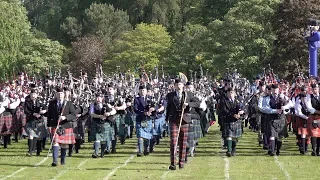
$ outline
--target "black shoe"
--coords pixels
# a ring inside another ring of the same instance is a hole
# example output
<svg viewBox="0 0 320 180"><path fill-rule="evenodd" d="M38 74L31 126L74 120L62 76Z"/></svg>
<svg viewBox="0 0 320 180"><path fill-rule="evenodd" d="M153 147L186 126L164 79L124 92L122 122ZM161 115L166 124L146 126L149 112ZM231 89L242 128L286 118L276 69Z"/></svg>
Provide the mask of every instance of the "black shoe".
<svg viewBox="0 0 320 180"><path fill-rule="evenodd" d="M265 150L266 150L270 149L266 146L263 146L264 151Z"/></svg>
<svg viewBox="0 0 320 180"><path fill-rule="evenodd" d="M149 153L153 153L154 150L152 149L154 148L150 148Z"/></svg>
<svg viewBox="0 0 320 180"><path fill-rule="evenodd" d="M184 167L183 163L182 165L181 163L179 166L179 169L183 169Z"/></svg>
<svg viewBox="0 0 320 180"><path fill-rule="evenodd" d="M138 152L137 157L142 157L142 155L143 154L139 153Z"/></svg>
<svg viewBox="0 0 320 180"><path fill-rule="evenodd" d="M116 149L112 149L111 152L113 154L117 153L116 152Z"/></svg>
<svg viewBox="0 0 320 180"><path fill-rule="evenodd" d="M280 155L280 151L278 150L277 149L276 155L279 156Z"/></svg>
<svg viewBox="0 0 320 180"><path fill-rule="evenodd" d="M171 170L176 170L176 166L174 165L170 165L169 168Z"/></svg>
<svg viewBox="0 0 320 180"><path fill-rule="evenodd" d="M305 153L305 151L300 150L300 152L303 156Z"/></svg>
<svg viewBox="0 0 320 180"><path fill-rule="evenodd" d="M271 153L270 149L269 151L268 149L268 155L272 154Z"/></svg>
<svg viewBox="0 0 320 180"><path fill-rule="evenodd" d="M72 157L72 153L68 153L68 157Z"/></svg>
<svg viewBox="0 0 320 180"><path fill-rule="evenodd" d="M232 157L231 152L227 151L229 152L226 152L227 157L231 157L231 155Z"/></svg>
<svg viewBox="0 0 320 180"><path fill-rule="evenodd" d="M105 152L105 156L106 155L110 154L110 151L109 150L105 150L104 154Z"/></svg>
<svg viewBox="0 0 320 180"><path fill-rule="evenodd" d="M269 155L272 156L274 156L275 155L273 151L272 153L271 150Z"/></svg>
<svg viewBox="0 0 320 180"><path fill-rule="evenodd" d="M52 165L54 167L58 166L57 165L57 164L53 162Z"/></svg>
<svg viewBox="0 0 320 180"><path fill-rule="evenodd" d="M149 155L149 152L145 152L143 153L145 156Z"/></svg>
<svg viewBox="0 0 320 180"><path fill-rule="evenodd" d="M92 158L98 158L98 155L94 153L93 155L92 153Z"/></svg>
<svg viewBox="0 0 320 180"><path fill-rule="evenodd" d="M312 151L311 156L317 156L316 152Z"/></svg>
<svg viewBox="0 0 320 180"><path fill-rule="evenodd" d="M231 155L232 156L236 156L236 154L235 150L232 150Z"/></svg>
<svg viewBox="0 0 320 180"><path fill-rule="evenodd" d="M121 145L124 145L125 143L125 141L121 141Z"/></svg>

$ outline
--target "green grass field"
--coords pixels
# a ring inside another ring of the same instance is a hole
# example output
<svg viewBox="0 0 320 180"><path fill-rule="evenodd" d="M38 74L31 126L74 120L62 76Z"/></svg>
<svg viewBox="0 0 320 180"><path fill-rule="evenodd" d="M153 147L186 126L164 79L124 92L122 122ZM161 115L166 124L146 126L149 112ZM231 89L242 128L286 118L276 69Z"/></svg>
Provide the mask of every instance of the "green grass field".
<svg viewBox="0 0 320 180"><path fill-rule="evenodd" d="M168 167L170 163L169 150L169 138L164 138L156 148L154 153L148 156L142 157L136 157L136 138L127 140L125 145L118 144L117 154L109 155L102 159L91 159L92 147L92 143L86 143L81 150L79 154L74 154L73 157L67 158L65 166L51 167L52 157L45 159L47 150L43 152L40 157L35 156L31 157L25 156L27 149L27 140L21 140L17 143L13 143L6 149L0 148L0 179L20 179L27 180L32 179L36 180L59 179L69 180L92 179L128 179L132 180L151 179L191 179L195 180L206 179L239 179L243 180L254 179L264 180L283 179L309 179L320 179L318 173L320 170L320 157L313 157L309 154L302 157L295 146L295 139L293 135L284 141L283 149L280 156L270 157L266 153L262 148L258 146L256 141L257 135L247 129L243 136L238 143L237 153L235 157L225 158L225 151L220 148L220 133L216 125L210 129L209 134L199 142L195 157L189 159L188 163L183 170L169 171Z"/></svg>

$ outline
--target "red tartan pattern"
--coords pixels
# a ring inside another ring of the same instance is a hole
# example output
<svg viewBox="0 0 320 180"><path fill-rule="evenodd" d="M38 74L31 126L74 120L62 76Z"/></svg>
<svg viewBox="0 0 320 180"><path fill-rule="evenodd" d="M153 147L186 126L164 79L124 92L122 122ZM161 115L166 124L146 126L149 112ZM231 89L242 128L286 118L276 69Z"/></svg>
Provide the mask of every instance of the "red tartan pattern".
<svg viewBox="0 0 320 180"><path fill-rule="evenodd" d="M10 114L4 114L6 115L1 114L0 117L0 135L5 135L12 134L12 115Z"/></svg>
<svg viewBox="0 0 320 180"><path fill-rule="evenodd" d="M315 120L319 120L320 118L320 116L315 115L311 115L313 116L310 116L310 120L308 120L308 127L309 135L312 137L320 137L320 128L314 128L312 125L312 121Z"/></svg>
<svg viewBox="0 0 320 180"><path fill-rule="evenodd" d="M22 108L19 107L16 112L14 116L13 114L12 127L12 132L14 132L21 133L23 130L23 128L26 124L26 117Z"/></svg>
<svg viewBox="0 0 320 180"><path fill-rule="evenodd" d="M303 135L309 136L309 133L308 128L304 128L303 125L303 119L299 118L301 117L296 117L296 125L298 130L298 134L300 135L304 134Z"/></svg>
<svg viewBox="0 0 320 180"><path fill-rule="evenodd" d="M180 130L178 143L179 145L179 164L182 165L185 163L186 153L187 142L188 134L188 129L189 125L187 124L181 126ZM171 163L172 165L176 165L176 155L175 157L176 152L174 152L174 148L176 144L178 136L178 125L174 123L170 123L170 155Z"/></svg>
<svg viewBox="0 0 320 180"><path fill-rule="evenodd" d="M69 129L65 129L65 133L64 134L59 136L60 135L56 134L54 139L53 142L53 143L64 144L75 144L76 140L75 142L75 136L73 132L73 129L71 128L67 128ZM54 134L56 128L51 128L51 134Z"/></svg>

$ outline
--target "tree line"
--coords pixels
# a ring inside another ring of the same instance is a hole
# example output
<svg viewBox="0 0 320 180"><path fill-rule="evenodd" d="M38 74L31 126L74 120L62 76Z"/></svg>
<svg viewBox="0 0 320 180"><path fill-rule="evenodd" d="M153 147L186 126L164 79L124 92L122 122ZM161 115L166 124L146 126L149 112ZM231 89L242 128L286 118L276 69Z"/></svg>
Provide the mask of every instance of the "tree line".
<svg viewBox="0 0 320 180"><path fill-rule="evenodd" d="M69 69L75 73L80 73L80 69L94 75L97 64L102 64L105 74L111 74L119 67L122 72L127 71L136 72L142 67L149 71L153 71L155 67L163 67L167 73L174 74L180 71L188 74L200 70L200 65L211 75L215 77L223 76L227 68L234 69L247 77L251 78L263 71L261 68L269 64L280 77L289 78L300 68L305 74L308 69L308 50L307 43L302 36L307 24L307 18L320 18L320 1L307 0L172 0L9 0L0 0L0 79L10 78L20 70L32 75L39 75L61 69Z"/></svg>

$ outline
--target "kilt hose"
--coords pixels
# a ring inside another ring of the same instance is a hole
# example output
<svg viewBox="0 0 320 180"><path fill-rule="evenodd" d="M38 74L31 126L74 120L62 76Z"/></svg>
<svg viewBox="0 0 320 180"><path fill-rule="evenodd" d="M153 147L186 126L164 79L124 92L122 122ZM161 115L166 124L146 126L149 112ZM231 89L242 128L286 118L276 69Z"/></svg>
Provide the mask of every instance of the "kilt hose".
<svg viewBox="0 0 320 180"><path fill-rule="evenodd" d="M311 120L308 120L308 135L312 137L316 137L319 138L320 136L320 116L318 115L312 115L308 118Z"/></svg>
<svg viewBox="0 0 320 180"><path fill-rule="evenodd" d="M282 118L271 120L267 123L266 135L269 137L274 137L278 139L285 138L289 137L288 136L287 125L286 118L284 117Z"/></svg>
<svg viewBox="0 0 320 180"><path fill-rule="evenodd" d="M189 125L187 124L182 124L180 130L179 137L178 137L178 133L179 125L178 125L174 123L170 123L170 153L171 165L176 165L176 155L175 157L176 152L174 152L174 150L177 140L177 138L180 138L178 139L179 151L179 165L184 165L186 157L186 152L188 133L188 129Z"/></svg>
<svg viewBox="0 0 320 180"><path fill-rule="evenodd" d="M108 142L114 140L115 140L115 128L108 122L102 123L104 124L99 124L94 121L92 121L91 124L91 129L90 136L93 136L90 138L94 141L103 141Z"/></svg>
<svg viewBox="0 0 320 180"><path fill-rule="evenodd" d="M65 131L64 134L60 135L56 134L54 139L53 140L53 144L57 143L60 144L75 144L75 138L74 133L72 128L67 128L63 131ZM56 128L51 128L51 133L54 137L54 135Z"/></svg>
<svg viewBox="0 0 320 180"><path fill-rule="evenodd" d="M12 117L11 113L10 113L5 112L0 115L0 135L8 135L12 134L13 127L12 126L13 117Z"/></svg>
<svg viewBox="0 0 320 180"><path fill-rule="evenodd" d="M42 120L36 120L28 121L25 126L24 129L23 134L21 135L30 137L30 136L41 139L42 141L42 139L47 137L47 130L46 123L44 119L40 119Z"/></svg>
<svg viewBox="0 0 320 180"><path fill-rule="evenodd" d="M238 138L242 136L242 122L241 120L237 120L239 121L228 123L224 123L223 128L224 133L223 133L225 137Z"/></svg>

